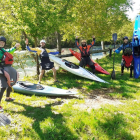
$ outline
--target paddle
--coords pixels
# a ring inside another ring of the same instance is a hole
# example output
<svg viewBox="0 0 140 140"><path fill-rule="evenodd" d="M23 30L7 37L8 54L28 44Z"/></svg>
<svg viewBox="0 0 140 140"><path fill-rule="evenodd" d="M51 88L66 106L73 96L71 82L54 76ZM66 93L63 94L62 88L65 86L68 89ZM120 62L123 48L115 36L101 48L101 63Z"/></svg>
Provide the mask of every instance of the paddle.
<svg viewBox="0 0 140 140"><path fill-rule="evenodd" d="M0 113L0 126L2 126L9 125L11 122L4 114Z"/></svg>
<svg viewBox="0 0 140 140"><path fill-rule="evenodd" d="M111 74L111 78L114 79L115 79L115 72L114 68L115 58L115 52L114 52L113 65L113 70ZM117 38L117 33L115 33L111 36L113 37L114 44L114 48L115 50L115 45Z"/></svg>

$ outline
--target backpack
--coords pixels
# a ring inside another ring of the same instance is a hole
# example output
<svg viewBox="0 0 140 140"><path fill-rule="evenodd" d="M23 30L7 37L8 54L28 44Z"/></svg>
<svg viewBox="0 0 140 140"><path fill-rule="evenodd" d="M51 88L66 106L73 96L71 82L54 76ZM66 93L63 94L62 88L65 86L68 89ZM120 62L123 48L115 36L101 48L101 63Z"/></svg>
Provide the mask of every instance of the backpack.
<svg viewBox="0 0 140 140"><path fill-rule="evenodd" d="M13 56L9 53L1 49L0 49L4 54L3 55L2 62L4 62L4 64L8 65L9 64L13 64Z"/></svg>
<svg viewBox="0 0 140 140"><path fill-rule="evenodd" d="M123 55L128 56L132 55L132 51L131 47L132 49L132 45L133 44L129 43L129 47L124 49L124 43L123 46Z"/></svg>

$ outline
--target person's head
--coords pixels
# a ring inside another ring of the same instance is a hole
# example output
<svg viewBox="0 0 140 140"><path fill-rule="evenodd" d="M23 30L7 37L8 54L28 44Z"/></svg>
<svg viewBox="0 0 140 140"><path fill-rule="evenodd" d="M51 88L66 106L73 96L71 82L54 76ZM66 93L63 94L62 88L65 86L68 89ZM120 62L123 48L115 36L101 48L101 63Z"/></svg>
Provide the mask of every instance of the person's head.
<svg viewBox="0 0 140 140"><path fill-rule="evenodd" d="M81 43L83 48L84 47L86 46L86 40L82 40Z"/></svg>
<svg viewBox="0 0 140 140"><path fill-rule="evenodd" d="M126 35L123 39L123 41L126 45L128 42L128 37Z"/></svg>
<svg viewBox="0 0 140 140"><path fill-rule="evenodd" d="M45 40L41 40L40 43L41 47L45 47L46 41Z"/></svg>
<svg viewBox="0 0 140 140"><path fill-rule="evenodd" d="M6 38L2 36L0 36L0 48L3 48L5 46L6 42Z"/></svg>

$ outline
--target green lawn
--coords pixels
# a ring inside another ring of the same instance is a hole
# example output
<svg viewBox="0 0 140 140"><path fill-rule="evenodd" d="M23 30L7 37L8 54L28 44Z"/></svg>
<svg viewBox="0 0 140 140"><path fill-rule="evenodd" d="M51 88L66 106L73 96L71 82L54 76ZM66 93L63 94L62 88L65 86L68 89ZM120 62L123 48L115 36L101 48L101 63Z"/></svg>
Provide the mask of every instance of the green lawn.
<svg viewBox="0 0 140 140"><path fill-rule="evenodd" d="M125 68L125 73L123 77L120 77L120 69L121 55L116 55L115 69L116 71L116 80L111 80L110 75L97 74L97 76L105 80L111 84L100 83L79 77L67 72L65 72L60 69L57 74L57 78L63 83L54 84L52 77L52 71L46 74L47 78L44 78L42 82L45 84L60 88L67 89L77 89L79 97L57 97L29 96L24 95L16 93L12 93L12 97L17 99L12 103L8 103L4 101L4 97L2 103L5 110L4 113L8 115L12 122L10 126L0 127L0 140L14 139L15 140L19 139L20 140L140 140L140 93L139 91L140 87L139 83L140 79L129 78L129 73ZM106 104L101 106L100 108L88 110L80 107L80 105L85 103L85 99L89 97L94 99L94 95L98 96L102 95L105 99L117 100L123 103L116 105ZM105 57L97 62L104 68L111 73L112 69L112 64L113 58ZM36 77L27 77L24 79L36 83L38 82Z"/></svg>

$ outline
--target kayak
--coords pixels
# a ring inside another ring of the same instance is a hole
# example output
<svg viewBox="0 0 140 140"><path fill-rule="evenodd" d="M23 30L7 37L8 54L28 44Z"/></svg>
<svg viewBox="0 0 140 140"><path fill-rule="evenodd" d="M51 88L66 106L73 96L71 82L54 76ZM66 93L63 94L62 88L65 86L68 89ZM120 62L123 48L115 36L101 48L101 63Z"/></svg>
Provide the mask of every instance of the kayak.
<svg viewBox="0 0 140 140"><path fill-rule="evenodd" d="M134 66L134 78L138 78L140 75L140 46L137 46L133 47L133 52ZM133 36L133 43L134 41L134 37L138 37L139 43L140 41L140 15L137 15L135 21L134 29Z"/></svg>
<svg viewBox="0 0 140 140"><path fill-rule="evenodd" d="M104 69L97 63L95 62L91 59L95 66L96 71L97 71L104 74L109 75L111 73L109 73ZM77 52L72 50L73 49L69 49L73 56L74 55L80 62L81 58L81 54ZM88 65L87 65L88 67L90 66Z"/></svg>
<svg viewBox="0 0 140 140"><path fill-rule="evenodd" d="M53 55L49 54L49 58L54 62L57 64L62 68L74 74L88 79L104 83L109 83L101 79L89 71L77 65L75 65L75 64L64 59L59 58Z"/></svg>
<svg viewBox="0 0 140 140"><path fill-rule="evenodd" d="M64 96L77 94L77 92L69 91L71 90L66 90L62 89L49 86L43 86L39 84L35 84L28 82L22 81L18 81L13 87L14 91L17 92L25 94L33 95L37 95L52 96Z"/></svg>

